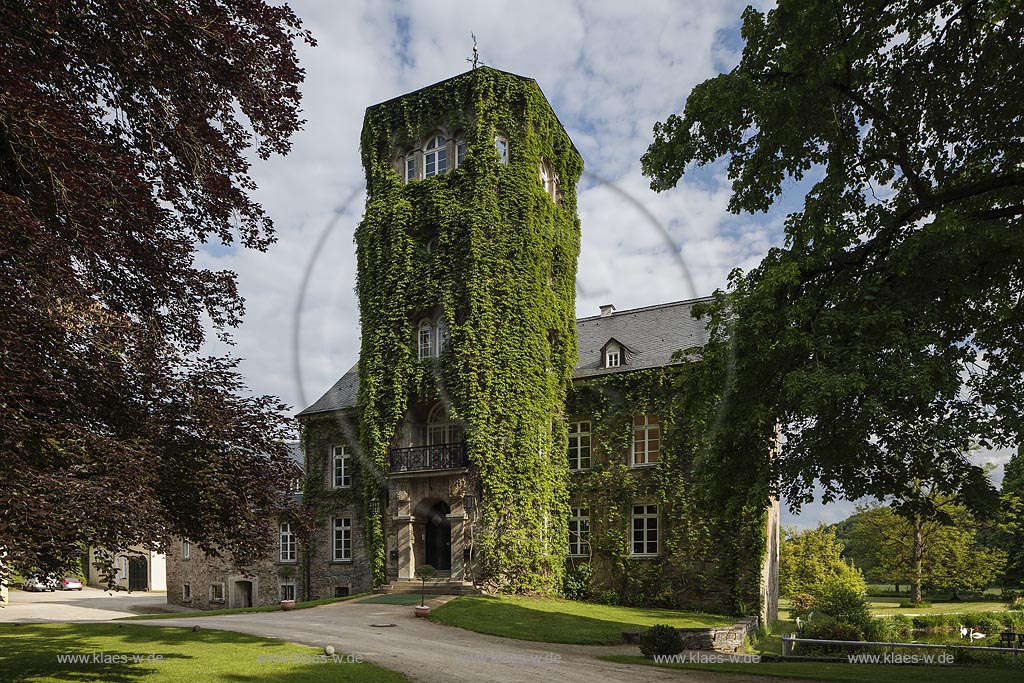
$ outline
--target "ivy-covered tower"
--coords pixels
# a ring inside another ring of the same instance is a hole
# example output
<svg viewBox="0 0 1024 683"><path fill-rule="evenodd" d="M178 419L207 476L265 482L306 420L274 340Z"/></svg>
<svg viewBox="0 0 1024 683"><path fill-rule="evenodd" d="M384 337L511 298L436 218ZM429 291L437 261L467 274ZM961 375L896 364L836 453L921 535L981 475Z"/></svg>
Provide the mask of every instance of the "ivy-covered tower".
<svg viewBox="0 0 1024 683"><path fill-rule="evenodd" d="M362 477L369 525L366 531L376 581L412 578L418 566L430 564L452 578L517 591L549 590L558 585L564 568L567 500L565 397L576 359L575 278L580 239L575 188L583 161L534 80L483 67L366 109L361 143L368 190L366 212L356 234L362 342L358 372L359 449L364 468L373 463L381 477Z"/></svg>

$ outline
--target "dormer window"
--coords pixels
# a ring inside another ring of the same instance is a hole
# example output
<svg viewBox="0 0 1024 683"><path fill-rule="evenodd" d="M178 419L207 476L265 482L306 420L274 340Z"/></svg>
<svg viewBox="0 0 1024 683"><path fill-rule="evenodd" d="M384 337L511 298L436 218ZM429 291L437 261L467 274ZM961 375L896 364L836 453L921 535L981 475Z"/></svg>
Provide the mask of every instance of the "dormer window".
<svg viewBox="0 0 1024 683"><path fill-rule="evenodd" d="M424 177L426 178L445 173L447 170L446 147L445 139L441 136L434 136L429 142L424 154Z"/></svg>
<svg viewBox="0 0 1024 683"><path fill-rule="evenodd" d="M606 358L605 367L608 368L620 367L620 350L616 348L613 350L609 348L606 352Z"/></svg>
<svg viewBox="0 0 1024 683"><path fill-rule="evenodd" d="M503 135L497 135L495 138L495 144L500 163L506 166L509 162L509 146L508 139Z"/></svg>
<svg viewBox="0 0 1024 683"><path fill-rule="evenodd" d="M601 367L605 369L611 369L621 367L629 364L634 352L612 337L600 350L601 356Z"/></svg>

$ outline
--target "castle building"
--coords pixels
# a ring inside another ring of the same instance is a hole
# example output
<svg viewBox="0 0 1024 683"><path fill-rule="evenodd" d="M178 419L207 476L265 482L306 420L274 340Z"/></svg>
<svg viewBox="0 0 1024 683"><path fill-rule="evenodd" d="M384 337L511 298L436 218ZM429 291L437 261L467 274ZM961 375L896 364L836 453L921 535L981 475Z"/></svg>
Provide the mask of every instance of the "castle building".
<svg viewBox="0 0 1024 683"><path fill-rule="evenodd" d="M610 304L594 317L575 320L575 281L581 227L576 208L576 187L584 163L537 84L530 78L482 67L366 109L360 150L367 181L366 212L356 232L361 338L360 360L317 401L299 413L305 462L303 500L317 531L297 539L288 520L274 523L280 552L255 572L301 600L323 598L411 583L422 564L438 570L448 591L560 592L569 580L606 600L776 615L778 507L774 502L722 507L701 499L677 414L681 350L702 346L708 333L690 314L693 300L618 312ZM186 581L185 573L169 570L169 583Z"/></svg>

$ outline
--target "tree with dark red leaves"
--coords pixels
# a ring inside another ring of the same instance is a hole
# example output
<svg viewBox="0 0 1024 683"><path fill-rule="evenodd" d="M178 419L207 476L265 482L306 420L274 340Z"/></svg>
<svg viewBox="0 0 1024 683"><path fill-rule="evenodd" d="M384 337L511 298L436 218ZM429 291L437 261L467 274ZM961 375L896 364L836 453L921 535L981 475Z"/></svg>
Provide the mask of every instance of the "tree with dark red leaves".
<svg viewBox="0 0 1024 683"><path fill-rule="evenodd" d="M196 267L197 245L212 240L263 250L275 240L271 220L249 195L254 188L246 155L253 147L262 158L288 153L290 137L301 127L298 109L303 72L296 63L295 42L314 42L289 7L271 7L258 0L202 0L174 3L139 0L6 0L0 4L0 555L3 571L57 570L78 559L87 544L118 550L139 543L161 550L175 536L187 537L204 549L227 552L243 564L261 550L268 519L286 505L286 483L298 476L282 445L291 428L276 397L249 397L232 358L200 358L207 323L225 340L244 310L234 274Z"/></svg>

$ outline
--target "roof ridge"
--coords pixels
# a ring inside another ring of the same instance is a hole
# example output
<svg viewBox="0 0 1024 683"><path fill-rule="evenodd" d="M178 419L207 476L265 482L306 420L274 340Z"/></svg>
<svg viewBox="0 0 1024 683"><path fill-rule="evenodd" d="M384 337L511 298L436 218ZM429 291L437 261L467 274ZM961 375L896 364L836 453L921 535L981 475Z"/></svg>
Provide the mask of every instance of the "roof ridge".
<svg viewBox="0 0 1024 683"><path fill-rule="evenodd" d="M599 319L605 319L632 313L640 312L690 304L712 300L714 295L707 295L701 297L640 307L618 311L614 311L609 315L603 315L599 314L582 318L576 318L576 323Z"/></svg>

